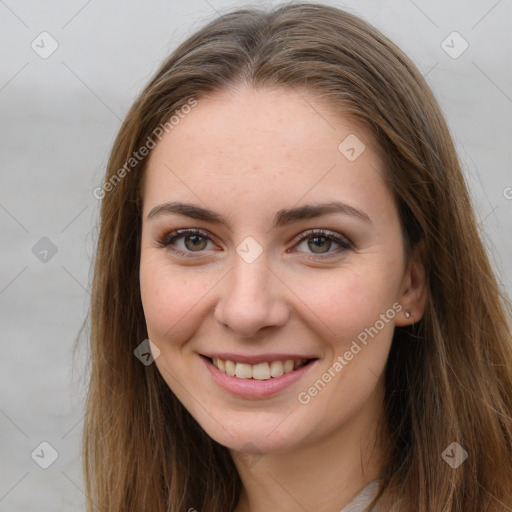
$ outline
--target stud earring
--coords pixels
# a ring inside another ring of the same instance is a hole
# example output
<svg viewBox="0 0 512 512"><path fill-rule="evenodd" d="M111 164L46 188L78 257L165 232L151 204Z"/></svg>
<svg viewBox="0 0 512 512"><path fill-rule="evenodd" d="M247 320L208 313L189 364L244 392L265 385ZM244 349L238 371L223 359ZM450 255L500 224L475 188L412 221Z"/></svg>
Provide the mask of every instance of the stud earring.
<svg viewBox="0 0 512 512"><path fill-rule="evenodd" d="M408 310L406 310L405 313L406 318L409 319L411 316L411 312Z"/></svg>

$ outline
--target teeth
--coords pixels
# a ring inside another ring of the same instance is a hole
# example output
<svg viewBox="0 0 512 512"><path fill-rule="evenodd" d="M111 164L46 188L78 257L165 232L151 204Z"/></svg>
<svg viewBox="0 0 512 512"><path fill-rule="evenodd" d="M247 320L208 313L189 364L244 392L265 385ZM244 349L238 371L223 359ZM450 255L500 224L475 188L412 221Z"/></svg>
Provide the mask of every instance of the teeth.
<svg viewBox="0 0 512 512"><path fill-rule="evenodd" d="M236 363L236 365L235 376L239 378L248 379L252 378L253 375L252 366L248 364L240 363Z"/></svg>
<svg viewBox="0 0 512 512"><path fill-rule="evenodd" d="M279 377L286 373L289 373L305 364L309 360L303 359L280 361L265 362L254 365L243 363L236 363L230 360L223 360L215 357L212 361L213 365L228 375L244 379L267 380L271 378Z"/></svg>
<svg viewBox="0 0 512 512"><path fill-rule="evenodd" d="M226 361L225 362L225 373L230 376L235 376L236 365L235 364L233 361L228 360Z"/></svg>
<svg viewBox="0 0 512 512"><path fill-rule="evenodd" d="M284 370L283 365L281 361L272 361L270 365L270 371L271 377L279 377L283 375L284 374Z"/></svg>
<svg viewBox="0 0 512 512"><path fill-rule="evenodd" d="M284 373L288 373L294 370L294 360L286 360L283 366L284 370Z"/></svg>
<svg viewBox="0 0 512 512"><path fill-rule="evenodd" d="M271 376L269 363L265 362L266 363L262 363L255 365L252 366L252 378L254 379L261 380L265 380L270 379Z"/></svg>

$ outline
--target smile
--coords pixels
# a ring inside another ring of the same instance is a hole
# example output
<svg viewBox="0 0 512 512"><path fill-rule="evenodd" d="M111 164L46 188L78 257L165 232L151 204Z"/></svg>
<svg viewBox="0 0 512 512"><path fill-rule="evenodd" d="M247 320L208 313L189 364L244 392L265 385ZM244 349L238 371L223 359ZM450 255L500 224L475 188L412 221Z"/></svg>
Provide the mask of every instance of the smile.
<svg viewBox="0 0 512 512"><path fill-rule="evenodd" d="M229 376L245 379L267 380L272 378L276 378L293 371L307 364L308 359L290 359L282 361L276 360L269 362L263 362L255 365L217 358L209 359L215 367Z"/></svg>
<svg viewBox="0 0 512 512"><path fill-rule="evenodd" d="M263 356L255 358L244 358L251 359L253 364L247 361L237 361L235 357L229 358L210 357L205 355L199 355L216 385L233 395L247 399L260 399L269 398L281 392L299 381L319 363L319 358L295 358L282 357L278 360L271 356L267 362ZM241 355L237 359L244 359Z"/></svg>

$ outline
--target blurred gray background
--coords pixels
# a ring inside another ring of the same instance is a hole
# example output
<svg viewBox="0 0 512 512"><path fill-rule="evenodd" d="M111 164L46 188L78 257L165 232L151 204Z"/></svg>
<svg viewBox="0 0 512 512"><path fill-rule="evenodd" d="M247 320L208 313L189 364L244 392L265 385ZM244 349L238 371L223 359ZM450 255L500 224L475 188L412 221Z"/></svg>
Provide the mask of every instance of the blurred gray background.
<svg viewBox="0 0 512 512"><path fill-rule="evenodd" d="M218 14L246 3L226 0L151 0L147 1L93 0L44 1L0 0L0 232L0 305L1 339L0 376L0 511L83 511L85 502L80 458L83 409L86 377L84 349L73 362L71 348L88 308L91 262L97 230L99 201L93 196L93 189L100 185L111 145L131 102L167 54L196 29ZM442 106L459 151L484 236L501 283L510 296L512 287L512 66L511 0L361 0L324 2L347 9L369 20L406 51L428 80ZM279 2L257 2L253 5L272 5Z"/></svg>

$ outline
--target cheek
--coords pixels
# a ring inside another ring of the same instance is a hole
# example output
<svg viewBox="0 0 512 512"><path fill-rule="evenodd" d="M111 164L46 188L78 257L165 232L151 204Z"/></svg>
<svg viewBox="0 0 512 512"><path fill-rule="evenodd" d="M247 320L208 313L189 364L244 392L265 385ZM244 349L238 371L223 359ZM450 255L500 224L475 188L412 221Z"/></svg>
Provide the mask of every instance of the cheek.
<svg viewBox="0 0 512 512"><path fill-rule="evenodd" d="M213 284L209 285L210 280L208 274L201 275L191 269L178 270L167 263L159 256L158 258L143 254L141 258L140 277L141 298L149 337L155 341L162 340L182 339L188 335L194 323L194 319L200 309L200 302Z"/></svg>
<svg viewBox="0 0 512 512"><path fill-rule="evenodd" d="M336 279L325 278L317 286L309 288L309 293L303 299L324 325L322 337L329 347L329 352L318 373L304 383L297 398L301 406L305 405L304 414L317 418L320 426L316 435L327 432L346 421L365 405L375 390L386 363L392 340L394 328L394 319L400 306L396 302L394 293L395 275L383 274L375 266L375 271L346 271Z"/></svg>
<svg viewBox="0 0 512 512"><path fill-rule="evenodd" d="M354 339L362 332L376 323L386 311L390 310L395 302L399 276L395 271L385 273L382 267L376 265L372 267L360 266L356 268L345 268L337 272L330 271L322 276L318 273L314 280L305 278L299 296L301 300L313 314L312 319L317 318L316 324L322 329L325 339L330 339L337 349L343 349L346 344ZM387 316L387 321L391 316L391 321L379 330L386 331L392 329L393 319L396 313L393 309ZM377 327L382 327L380 321Z"/></svg>

